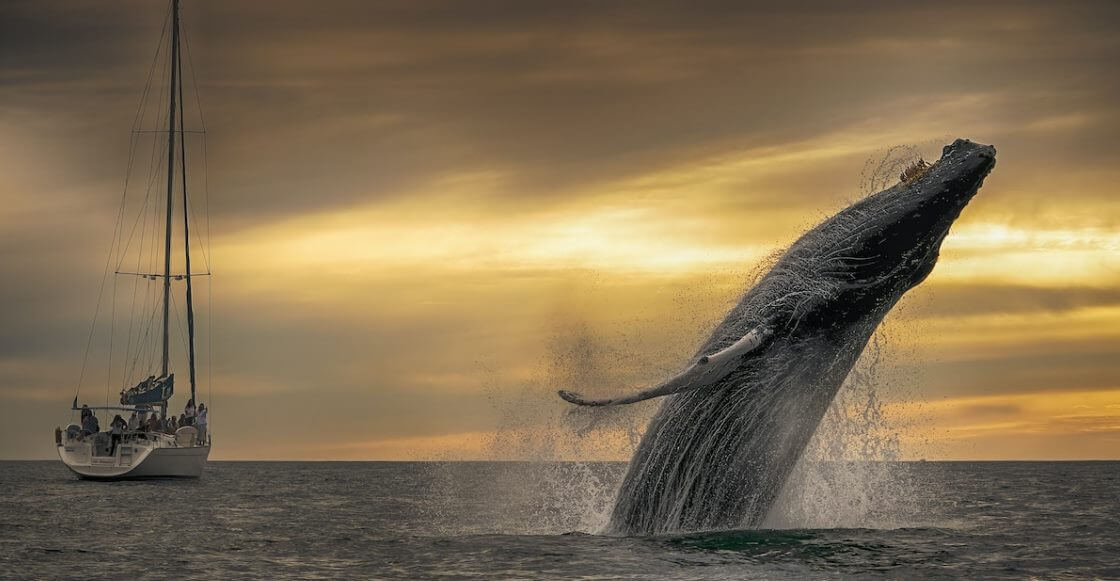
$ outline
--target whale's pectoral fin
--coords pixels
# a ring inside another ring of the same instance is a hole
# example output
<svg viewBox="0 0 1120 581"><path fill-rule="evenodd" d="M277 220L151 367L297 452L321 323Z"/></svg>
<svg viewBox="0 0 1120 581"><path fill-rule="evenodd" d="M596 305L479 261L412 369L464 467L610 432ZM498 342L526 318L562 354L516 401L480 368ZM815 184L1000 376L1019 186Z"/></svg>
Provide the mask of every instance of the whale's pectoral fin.
<svg viewBox="0 0 1120 581"><path fill-rule="evenodd" d="M661 384L624 397L600 399L587 399L577 393L564 390L558 392L561 398L571 403L586 406L607 406L633 403L653 398L711 386L724 378L741 365L745 357L759 348L773 332L767 327L756 327L733 344L715 354L699 358L697 362L680 374Z"/></svg>
<svg viewBox="0 0 1120 581"><path fill-rule="evenodd" d="M586 406L598 406L613 405L614 401L610 399L596 400L590 400L585 398L578 393L565 390L559 390L558 393L561 398L571 403Z"/></svg>

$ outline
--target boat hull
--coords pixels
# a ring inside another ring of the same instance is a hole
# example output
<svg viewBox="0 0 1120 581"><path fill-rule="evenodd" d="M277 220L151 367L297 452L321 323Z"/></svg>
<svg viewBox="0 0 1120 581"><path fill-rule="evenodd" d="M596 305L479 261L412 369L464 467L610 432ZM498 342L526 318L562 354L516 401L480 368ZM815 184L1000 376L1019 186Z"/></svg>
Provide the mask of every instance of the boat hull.
<svg viewBox="0 0 1120 581"><path fill-rule="evenodd" d="M127 444L122 444L115 455L104 457L91 456L87 446L65 444L58 446L59 455L64 464L80 478L92 480L115 480L157 478L199 478L206 463L210 450L210 445L185 447L165 447L134 445L130 451ZM133 452L128 454L121 452Z"/></svg>

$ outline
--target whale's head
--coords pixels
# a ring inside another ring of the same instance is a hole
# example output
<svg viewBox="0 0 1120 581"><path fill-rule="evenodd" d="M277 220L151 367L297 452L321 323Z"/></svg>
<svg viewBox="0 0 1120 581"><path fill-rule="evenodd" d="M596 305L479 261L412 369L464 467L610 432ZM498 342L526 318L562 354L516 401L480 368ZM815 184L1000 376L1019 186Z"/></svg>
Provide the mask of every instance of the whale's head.
<svg viewBox="0 0 1120 581"><path fill-rule="evenodd" d="M978 190L995 163L995 147L959 139L944 148L941 158L927 168L905 172L899 184L857 202L804 236L791 250L811 258L817 268L840 288L884 291L891 288L899 295L926 279L936 263L941 245L952 225Z"/></svg>

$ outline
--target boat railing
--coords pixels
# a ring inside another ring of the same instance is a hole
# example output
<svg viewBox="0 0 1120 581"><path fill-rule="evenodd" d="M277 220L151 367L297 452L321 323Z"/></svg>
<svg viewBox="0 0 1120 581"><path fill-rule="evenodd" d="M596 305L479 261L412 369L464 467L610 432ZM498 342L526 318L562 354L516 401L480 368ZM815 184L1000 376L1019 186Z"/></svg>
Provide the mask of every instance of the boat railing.
<svg viewBox="0 0 1120 581"><path fill-rule="evenodd" d="M125 430L121 436L120 445L132 445L142 442L151 442L158 447L169 448L183 448L209 445L209 434L206 442L197 442L197 433L193 435L195 439L184 438L178 433L169 434L162 432L155 432L144 430ZM93 444L96 435L91 433L64 431L60 430L56 437L56 444L61 445L77 442L81 442Z"/></svg>

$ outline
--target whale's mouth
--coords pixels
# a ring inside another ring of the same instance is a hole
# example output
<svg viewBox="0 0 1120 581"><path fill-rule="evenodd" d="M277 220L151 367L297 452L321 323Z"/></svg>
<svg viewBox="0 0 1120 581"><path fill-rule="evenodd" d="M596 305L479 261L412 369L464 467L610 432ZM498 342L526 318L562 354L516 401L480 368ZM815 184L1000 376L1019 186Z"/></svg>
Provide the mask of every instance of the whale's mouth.
<svg viewBox="0 0 1120 581"><path fill-rule="evenodd" d="M959 140L953 144L945 147L945 152L938 164L945 163L950 165L965 164L958 170L964 181L956 190L956 197L933 228L927 244L920 244L916 246L918 256L912 259L915 267L908 281L910 287L916 286L928 277L939 258L941 246L965 208L979 191L985 178L990 174L995 165L995 148L990 145L977 144L970 141ZM965 154L963 159L952 159L962 146L974 149Z"/></svg>
<svg viewBox="0 0 1120 581"><path fill-rule="evenodd" d="M965 198L965 202L976 194L985 178L989 175L996 163L996 151L994 146L976 143L969 140L958 139L953 143L944 147L942 156L934 166L946 165L949 172L963 178L959 193ZM927 176L936 172L927 172Z"/></svg>
<svg viewBox="0 0 1120 581"><path fill-rule="evenodd" d="M938 249L948 234L952 226L959 218L963 210L971 201L979 191L985 179L994 168L996 163L994 146L978 144L965 140L959 140L952 145L946 147L946 153L943 158L953 153L952 148L963 141L963 145L972 147L973 151L968 152L963 160L949 160L948 164L962 163L966 166L960 171L966 183L958 190L957 203L952 211L947 212L943 219L944 223L938 234L934 238L933 250Z"/></svg>

